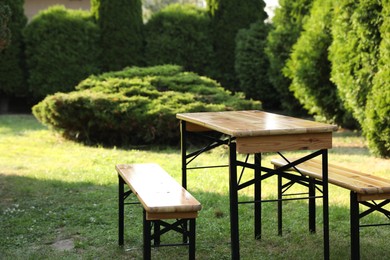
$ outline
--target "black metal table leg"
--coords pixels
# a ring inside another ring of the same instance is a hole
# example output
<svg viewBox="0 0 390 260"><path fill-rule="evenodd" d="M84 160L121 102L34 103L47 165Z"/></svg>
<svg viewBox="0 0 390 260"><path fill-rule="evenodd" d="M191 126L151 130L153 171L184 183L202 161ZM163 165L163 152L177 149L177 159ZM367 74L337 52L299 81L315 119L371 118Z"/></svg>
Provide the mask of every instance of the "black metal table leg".
<svg viewBox="0 0 390 260"><path fill-rule="evenodd" d="M357 199L357 194L351 190L350 195L350 228L351 250L351 259L354 260L360 259L360 248L359 225L359 203Z"/></svg>
<svg viewBox="0 0 390 260"><path fill-rule="evenodd" d="M124 243L124 197L124 182L121 176L118 173L118 243L121 247Z"/></svg>
<svg viewBox="0 0 390 260"><path fill-rule="evenodd" d="M196 240L196 219L190 219L189 222L189 259L191 260L195 260L195 248Z"/></svg>
<svg viewBox="0 0 390 260"><path fill-rule="evenodd" d="M180 130L181 146L182 174L182 187L186 189L187 189L187 137L186 122L184 121L180 121ZM187 241L187 237L184 233L182 239L183 243L186 243Z"/></svg>
<svg viewBox="0 0 390 260"><path fill-rule="evenodd" d="M229 147L229 186L230 208L230 217L231 239L231 243L232 259L240 259L239 244L239 230L238 207L238 195L237 172L237 168L236 147L236 143L230 140Z"/></svg>
<svg viewBox="0 0 390 260"><path fill-rule="evenodd" d="M261 239L262 228L261 217L262 212L261 193L261 154L255 154L254 157L255 170L254 172L255 176L254 177L255 181L254 188L254 197L255 201L254 210L254 219L255 239Z"/></svg>
<svg viewBox="0 0 390 260"><path fill-rule="evenodd" d="M277 206L278 224L278 235L281 236L282 236L282 226L283 224L282 219L283 217L282 202L283 204L282 197L283 199L282 194L283 194L282 189L282 177L279 173L277 177L278 181L276 182L278 182L277 187L278 185L278 197Z"/></svg>
<svg viewBox="0 0 390 260"><path fill-rule="evenodd" d="M181 146L181 150L182 170L182 185L186 190L187 186L187 153L186 155L187 149L187 139L186 122L184 121L180 121L180 130Z"/></svg>
<svg viewBox="0 0 390 260"><path fill-rule="evenodd" d="M328 150L324 149L326 150L322 150L322 154L323 186L323 220L324 252L324 259L329 259L330 255L329 254L329 200L328 193L329 195L328 188Z"/></svg>

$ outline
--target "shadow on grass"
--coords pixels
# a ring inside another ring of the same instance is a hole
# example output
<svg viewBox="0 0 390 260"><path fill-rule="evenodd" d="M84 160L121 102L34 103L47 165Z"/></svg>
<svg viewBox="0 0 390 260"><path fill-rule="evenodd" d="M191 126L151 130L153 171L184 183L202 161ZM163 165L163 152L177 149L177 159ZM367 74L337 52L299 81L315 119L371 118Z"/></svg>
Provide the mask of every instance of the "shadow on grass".
<svg viewBox="0 0 390 260"><path fill-rule="evenodd" d="M125 244L124 248L117 246L117 185L100 186L92 183L52 181L0 174L0 229L3 233L0 237L0 259L22 258L33 259L77 259L81 258L94 259L142 259L142 211L140 206L128 206L125 210L126 215ZM263 227L261 240L255 240L253 232L253 205L245 204L239 206L240 222L240 243L242 259L322 259L322 207L317 207L317 234L309 234L308 228L307 205L304 201L284 202L284 223L283 236L277 236L276 203L263 203ZM197 220L197 259L230 259L230 241L228 196L209 192L196 191L191 193L202 203L203 208ZM349 208L330 205L330 235L331 259L349 259ZM390 254L386 240L390 233L389 228L366 228L361 233L362 259L382 259ZM154 249L152 253L154 259L187 259L187 249L180 247ZM383 216L372 215L369 220L378 222L383 221ZM67 241L69 248L58 247L60 241ZM171 240L171 234L165 238Z"/></svg>

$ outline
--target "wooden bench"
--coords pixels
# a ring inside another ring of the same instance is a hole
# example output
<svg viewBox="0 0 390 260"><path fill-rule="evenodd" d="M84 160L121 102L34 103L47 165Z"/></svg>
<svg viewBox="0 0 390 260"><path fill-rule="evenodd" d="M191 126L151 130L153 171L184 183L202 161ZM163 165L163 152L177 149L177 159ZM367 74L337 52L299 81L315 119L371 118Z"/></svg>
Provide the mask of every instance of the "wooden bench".
<svg viewBox="0 0 390 260"><path fill-rule="evenodd" d="M185 189L180 185L165 171L157 164L150 163L148 164L127 164L116 165L116 169L118 173L119 183L119 245L124 245L124 206L126 198L131 194L135 194L143 207L143 255L144 259L151 259L151 242L154 241L154 246L181 245L185 245L189 246L189 259L195 259L195 221L201 208L201 204ZM161 244L161 235L171 230L173 230L183 235L183 242L179 244ZM168 220L173 218L175 223L170 223L162 220ZM126 183L130 187L126 193L124 187ZM152 225L154 232L152 235Z"/></svg>
<svg viewBox="0 0 390 260"><path fill-rule="evenodd" d="M328 164L328 183L330 183L346 189L350 191L350 225L351 247L351 259L360 259L360 237L359 235L360 227L369 226L373 226L390 225L390 224L380 224L360 225L360 219L375 211L383 213L390 220L390 211L383 207L390 203L390 180L338 166L332 164ZM300 174L304 177L311 179L313 183L321 185L322 175L322 161L314 159L302 163L289 170ZM287 161L283 158L270 160L275 169L287 165ZM278 194L282 193L282 187L281 178L279 178L278 189ZM366 206L366 210L360 212L359 208L359 204ZM281 222L281 203L278 212L280 224ZM311 218L315 218L315 214L309 214ZM295 161L293 159L288 161ZM311 195L314 196L313 192Z"/></svg>

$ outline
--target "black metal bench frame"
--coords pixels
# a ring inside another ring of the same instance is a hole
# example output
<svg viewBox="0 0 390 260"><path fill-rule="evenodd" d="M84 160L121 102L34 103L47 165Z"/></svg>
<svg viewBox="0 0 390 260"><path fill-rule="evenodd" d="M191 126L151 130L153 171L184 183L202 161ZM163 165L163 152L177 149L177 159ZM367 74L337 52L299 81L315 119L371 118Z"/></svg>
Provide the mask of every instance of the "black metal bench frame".
<svg viewBox="0 0 390 260"><path fill-rule="evenodd" d="M143 208L143 259L151 259L151 247L176 246L188 246L189 250L189 260L195 260L196 225L196 218L186 219L176 219L174 223L169 223L161 219L153 220L146 220L146 212ZM122 177L118 174L119 183L118 190L118 204L119 208L118 213L118 244L123 247L124 243L124 205L141 204L138 202L124 202L131 194L135 194L130 189L125 191L126 184ZM182 234L182 243L177 243L161 244L161 236L172 230L181 234Z"/></svg>
<svg viewBox="0 0 390 260"><path fill-rule="evenodd" d="M360 228L367 227L390 225L390 223L383 223L363 224L359 223L362 218L376 211L381 213L387 217L390 221L390 211L384 208L388 204L390 203L390 199L380 199L380 193L378 199L368 199L360 198L358 193L350 190L350 229L351 251L351 260L360 259ZM282 171L277 169L278 173L278 234L282 236L282 197L302 194L300 193L294 193L288 194L285 192L295 184L299 184L308 188L308 192L303 194L309 194L309 206L309 228L310 232L316 232L316 204L315 197L316 190L322 191L320 188L323 184L322 180L316 179L305 175L295 167L293 171ZM359 205L367 207L365 210L360 210ZM287 179L290 181L284 184L283 183L283 178ZM297 198L293 198L290 200L294 200ZM343 188L349 190L348 188L342 187ZM377 203L378 200L382 202Z"/></svg>

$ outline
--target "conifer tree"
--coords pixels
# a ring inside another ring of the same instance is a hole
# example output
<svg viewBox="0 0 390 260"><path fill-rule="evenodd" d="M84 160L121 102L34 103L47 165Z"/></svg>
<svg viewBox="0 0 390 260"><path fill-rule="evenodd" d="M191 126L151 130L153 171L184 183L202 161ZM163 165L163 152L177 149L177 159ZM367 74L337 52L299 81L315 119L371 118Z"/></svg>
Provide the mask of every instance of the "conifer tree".
<svg viewBox="0 0 390 260"><path fill-rule="evenodd" d="M302 29L302 25L307 16L312 5L313 0L279 0L279 7L275 10L275 14L272 20L272 25L273 27L268 35L267 40L266 52L269 59L269 67L268 74L271 82L279 95L282 108L288 113L292 115L299 115L305 113L301 105L289 89L292 80L285 76L282 71L289 57L292 47L298 39Z"/></svg>
<svg viewBox="0 0 390 260"><path fill-rule="evenodd" d="M248 28L253 23L259 21L264 21L268 16L264 10L265 4L263 0L207 0L208 9L211 16L213 44L215 57L213 59L213 68L210 73L212 77L221 83L226 88L233 91L238 90L238 82L235 73L235 41L237 33L240 29Z"/></svg>
<svg viewBox="0 0 390 260"><path fill-rule="evenodd" d="M24 67L22 31L27 22L27 17L25 16L23 6L25 0L0 0L0 5L7 5L11 10L11 15L8 23L8 27L12 35L12 40L7 48L0 51L0 96L19 96L24 97L28 95L28 88L26 82L26 76Z"/></svg>
<svg viewBox="0 0 390 260"><path fill-rule="evenodd" d="M143 58L143 39L142 0L91 0L91 10L101 30L101 38L100 43L102 50L101 62L102 62L103 71L119 70L125 67L135 65L141 65Z"/></svg>

